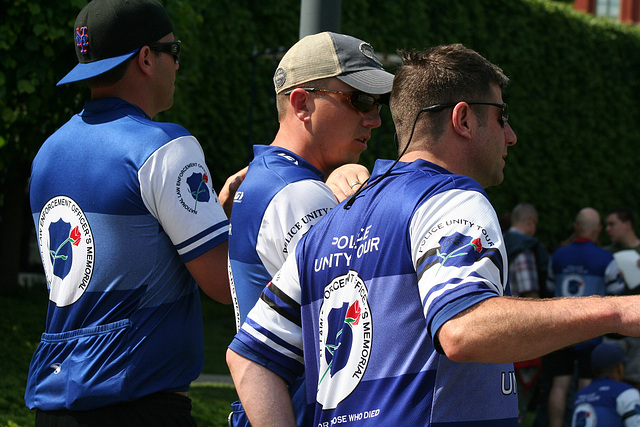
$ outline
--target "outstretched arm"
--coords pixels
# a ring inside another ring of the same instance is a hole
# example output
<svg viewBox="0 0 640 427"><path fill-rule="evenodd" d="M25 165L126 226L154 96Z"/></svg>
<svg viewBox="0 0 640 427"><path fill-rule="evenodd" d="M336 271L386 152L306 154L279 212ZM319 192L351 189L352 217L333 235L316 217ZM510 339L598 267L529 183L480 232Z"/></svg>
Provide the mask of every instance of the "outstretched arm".
<svg viewBox="0 0 640 427"><path fill-rule="evenodd" d="M468 362L505 363L532 359L563 347L610 333L634 336L640 336L640 296L616 297L591 297L555 298L542 300L521 298L497 297L487 299L471 307L443 324L438 333L438 340L447 357L458 362Z"/></svg>
<svg viewBox="0 0 640 427"><path fill-rule="evenodd" d="M296 427L295 419L290 397L284 380L276 374L264 367L239 355L228 348L226 358L235 386L248 418L253 427L271 426Z"/></svg>

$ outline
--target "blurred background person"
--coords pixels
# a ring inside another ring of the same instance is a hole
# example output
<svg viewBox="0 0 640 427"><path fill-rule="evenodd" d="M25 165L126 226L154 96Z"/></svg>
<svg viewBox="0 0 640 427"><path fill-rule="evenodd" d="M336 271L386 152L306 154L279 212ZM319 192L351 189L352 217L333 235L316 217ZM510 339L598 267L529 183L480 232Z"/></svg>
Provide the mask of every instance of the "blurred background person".
<svg viewBox="0 0 640 427"><path fill-rule="evenodd" d="M626 358L620 348L612 344L606 343L601 343L592 350L591 357L591 367L594 378L590 385L578 391L575 399L571 427L623 426L627 427L640 426L640 394L637 389L623 382Z"/></svg>
<svg viewBox="0 0 640 427"><path fill-rule="evenodd" d="M632 250L640 253L640 240L635 231L635 216L632 210L624 207L619 207L609 211L606 217L605 224L605 230L610 240L610 244L604 248L615 254L622 251L628 250ZM624 373L624 381L627 382L637 388L640 386L640 338L635 337L609 336L604 339L619 346L620 346L628 360ZM628 294L635 294L640 293L640 286L633 282L631 277L624 278L626 286L625 292ZM628 268L636 268L637 266L632 265Z"/></svg>
<svg viewBox="0 0 640 427"><path fill-rule="evenodd" d="M556 297L580 297L594 295L619 295L624 293L624 285L616 262L611 253L596 245L602 229L600 215L595 209L587 207L580 210L574 223L575 240L568 245L557 249L552 256L549 269L549 286L554 289ZM578 374L578 388L581 389L589 384L592 376L590 364L590 357L592 349L603 340L600 336L556 351L551 354L552 383L549 398L549 419L551 427L561 427L565 416L566 402L576 365Z"/></svg>

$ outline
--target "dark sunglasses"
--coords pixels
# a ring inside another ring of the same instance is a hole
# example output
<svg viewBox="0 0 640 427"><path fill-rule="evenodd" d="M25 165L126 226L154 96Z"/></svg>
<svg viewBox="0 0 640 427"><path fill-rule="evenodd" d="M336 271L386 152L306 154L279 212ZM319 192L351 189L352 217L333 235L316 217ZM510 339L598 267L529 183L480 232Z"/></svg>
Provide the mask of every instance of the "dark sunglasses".
<svg viewBox="0 0 640 427"><path fill-rule="evenodd" d="M173 56L176 64L180 61L179 60L181 49L181 40L176 41L159 43L155 43L149 44L149 48L154 51L162 52L167 53Z"/></svg>
<svg viewBox="0 0 640 427"><path fill-rule="evenodd" d="M501 114L500 125L504 128L508 121L509 116L508 107L506 103L502 103L476 102L466 102L469 105L487 105L496 107L502 110ZM447 108L453 107L459 103L448 103L446 104L438 104L423 108L420 112L436 112L441 111ZM464 102L466 101L459 101Z"/></svg>
<svg viewBox="0 0 640 427"><path fill-rule="evenodd" d="M352 108L362 113L368 113L376 106L378 113L382 106L381 102L372 95L361 92L353 91L355 92L348 92L333 90L313 88L302 87L302 89L308 92L321 92L334 93L346 97L349 101ZM293 90L284 93L284 95L290 95Z"/></svg>

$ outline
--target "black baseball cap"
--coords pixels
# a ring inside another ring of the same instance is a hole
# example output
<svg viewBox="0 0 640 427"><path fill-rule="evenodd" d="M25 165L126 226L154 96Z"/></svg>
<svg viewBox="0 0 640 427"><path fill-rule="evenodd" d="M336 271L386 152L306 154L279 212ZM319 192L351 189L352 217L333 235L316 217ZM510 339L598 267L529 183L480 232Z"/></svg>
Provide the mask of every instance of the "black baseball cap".
<svg viewBox="0 0 640 427"><path fill-rule="evenodd" d="M76 54L79 62L57 85L84 80L100 75L116 67L137 53L141 47L157 41L173 31L173 27L165 8L157 0L92 0L78 14L74 27L74 38Z"/></svg>

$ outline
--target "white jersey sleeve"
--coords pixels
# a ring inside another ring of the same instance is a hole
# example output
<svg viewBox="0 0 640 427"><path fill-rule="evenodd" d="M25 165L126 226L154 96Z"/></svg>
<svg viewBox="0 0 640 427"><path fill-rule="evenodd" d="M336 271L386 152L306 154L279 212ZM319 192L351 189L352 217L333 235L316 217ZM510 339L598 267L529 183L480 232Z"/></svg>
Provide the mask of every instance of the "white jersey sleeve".
<svg viewBox="0 0 640 427"><path fill-rule="evenodd" d="M617 262L614 258L607 267L605 271L605 279L606 293L609 295L620 295L624 293L625 289L625 285L621 275L621 273Z"/></svg>
<svg viewBox="0 0 640 427"><path fill-rule="evenodd" d="M177 138L169 142L154 152L138 171L141 195L144 203L149 211L158 221L173 243L185 262L199 255L198 248L212 241L218 244L225 240L228 232L228 221L212 185L211 176L204 159L204 154L200 145L194 137L190 135Z"/></svg>
<svg viewBox="0 0 640 427"><path fill-rule="evenodd" d="M443 323L463 310L487 297L504 295L506 290L507 264L507 257L498 220L494 210L487 198L475 191L459 190L450 190L431 197L428 202L418 208L412 219L410 230L411 253L418 276L419 293L423 303L425 319L433 318L434 312L438 312L439 321L433 322L432 336ZM465 302L457 303L456 294L465 295ZM478 258L470 257L466 254L478 252ZM425 259L433 260L425 264ZM477 295L469 297L469 293Z"/></svg>
<svg viewBox="0 0 640 427"><path fill-rule="evenodd" d="M640 427L640 392L634 388L630 388L620 394L616 399L616 409L623 421L624 427Z"/></svg>
<svg viewBox="0 0 640 427"><path fill-rule="evenodd" d="M338 202L329 187L322 182L315 180L302 180L290 184L283 188L271 201L266 209L261 223L256 246L257 253L270 276L274 276L287 258L294 250L299 240L309 229L329 212Z"/></svg>

